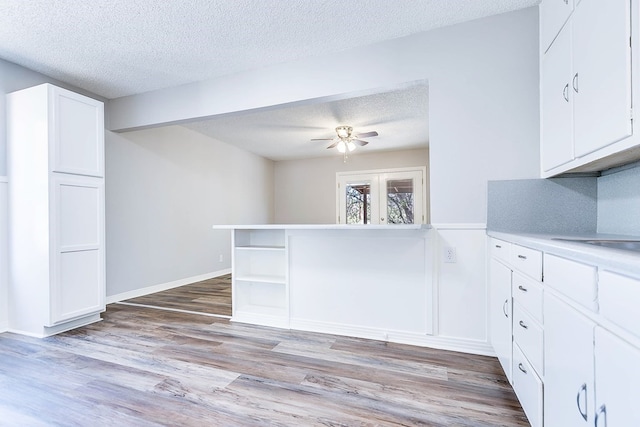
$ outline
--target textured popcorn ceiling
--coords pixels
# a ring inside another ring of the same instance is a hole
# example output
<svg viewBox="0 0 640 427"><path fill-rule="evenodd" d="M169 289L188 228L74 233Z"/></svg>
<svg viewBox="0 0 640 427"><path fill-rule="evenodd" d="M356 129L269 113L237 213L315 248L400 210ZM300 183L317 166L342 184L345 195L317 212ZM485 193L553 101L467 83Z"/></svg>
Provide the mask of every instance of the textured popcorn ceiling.
<svg viewBox="0 0 640 427"><path fill-rule="evenodd" d="M424 148L428 146L428 85L420 83L380 93L352 97L340 100L295 106L289 106L277 109L219 117L184 125L185 127L222 141L228 142L259 155L274 160L283 160L312 157L331 156L341 157L336 149L326 150L332 141L311 141L312 138L336 138L335 126L348 125L353 127L356 134L376 130L380 136L362 138L370 143L364 147L358 147L353 155L382 150L393 150L417 148Z"/></svg>
<svg viewBox="0 0 640 427"><path fill-rule="evenodd" d="M114 98L216 77L317 55L331 53L495 14L536 5L540 0L194 0L183 1L159 0L1 0L0 5L0 58L40 72L107 98Z"/></svg>

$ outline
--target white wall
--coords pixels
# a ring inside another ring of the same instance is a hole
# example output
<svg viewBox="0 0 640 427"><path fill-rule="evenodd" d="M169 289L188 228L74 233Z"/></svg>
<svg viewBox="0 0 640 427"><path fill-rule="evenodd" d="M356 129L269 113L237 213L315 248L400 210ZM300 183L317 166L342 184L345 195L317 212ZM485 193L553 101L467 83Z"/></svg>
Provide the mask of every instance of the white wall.
<svg viewBox="0 0 640 427"><path fill-rule="evenodd" d="M335 156L309 159L282 161L276 162L274 174L275 178L275 213L274 222L282 224L324 224L336 222L336 172L356 171L419 166L428 166L428 148L421 149L368 153L356 150L349 157L348 162L344 163L341 155L337 151Z"/></svg>
<svg viewBox="0 0 640 427"><path fill-rule="evenodd" d="M273 221L273 162L179 126L172 126L119 134L106 132L106 210L107 260L107 297L230 268L230 231L210 229L213 224L251 223L268 223ZM219 263L220 253L225 259Z"/></svg>

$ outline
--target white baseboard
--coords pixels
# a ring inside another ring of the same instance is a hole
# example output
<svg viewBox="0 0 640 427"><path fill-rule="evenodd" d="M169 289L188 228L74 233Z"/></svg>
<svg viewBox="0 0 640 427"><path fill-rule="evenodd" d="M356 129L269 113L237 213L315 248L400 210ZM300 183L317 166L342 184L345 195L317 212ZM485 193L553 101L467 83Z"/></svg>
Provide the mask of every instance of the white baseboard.
<svg viewBox="0 0 640 427"><path fill-rule="evenodd" d="M17 329L9 328L8 332L38 338L43 338L84 326L94 323L102 321L100 313L97 313L86 316L52 327L42 327L39 331L35 332L30 330L28 331Z"/></svg>
<svg viewBox="0 0 640 427"><path fill-rule="evenodd" d="M106 297L106 303L109 304L118 302L166 290L217 277L231 273L231 268L221 270L200 275L177 280L169 282L146 287Z"/></svg>
<svg viewBox="0 0 640 427"><path fill-rule="evenodd" d="M489 343L482 341L470 340L447 337L441 337L418 333L396 331L365 327L345 325L292 318L290 322L290 329L298 330L378 340L390 342L466 353L487 356L495 356L495 352Z"/></svg>

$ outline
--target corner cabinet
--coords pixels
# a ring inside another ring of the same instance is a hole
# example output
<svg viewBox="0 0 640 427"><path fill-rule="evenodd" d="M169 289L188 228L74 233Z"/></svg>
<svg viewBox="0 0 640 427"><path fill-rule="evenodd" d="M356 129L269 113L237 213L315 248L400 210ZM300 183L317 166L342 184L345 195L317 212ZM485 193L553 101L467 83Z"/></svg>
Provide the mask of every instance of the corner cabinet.
<svg viewBox="0 0 640 427"><path fill-rule="evenodd" d="M288 260L286 242L286 231L282 229L235 229L233 236L232 288L233 294L232 321L260 324L268 326L289 328Z"/></svg>
<svg viewBox="0 0 640 427"><path fill-rule="evenodd" d="M9 293L11 310L9 326L12 331L37 336L47 336L82 325L100 320L99 313L105 310L104 130L103 103L49 84L45 84L12 93L7 96L7 107L9 198L9 240L10 262Z"/></svg>
<svg viewBox="0 0 640 427"><path fill-rule="evenodd" d="M631 0L614 0L603 2L592 0L580 0L574 8L560 0L543 0L540 6L541 24L541 48L545 49L547 41L554 40L541 57L541 154L542 176L547 177L570 171L593 171L636 159L633 154L616 158L612 156L639 145L628 137L633 135L632 122L632 65Z"/></svg>

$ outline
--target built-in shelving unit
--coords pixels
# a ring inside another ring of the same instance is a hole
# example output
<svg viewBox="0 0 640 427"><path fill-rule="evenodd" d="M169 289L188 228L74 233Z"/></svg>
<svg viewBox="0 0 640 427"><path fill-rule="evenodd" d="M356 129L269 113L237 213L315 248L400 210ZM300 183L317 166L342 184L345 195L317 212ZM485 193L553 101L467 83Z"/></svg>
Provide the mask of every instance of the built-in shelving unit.
<svg viewBox="0 0 640 427"><path fill-rule="evenodd" d="M254 323L278 327L288 327L289 321L289 310L287 266L287 254L285 230L269 229L238 229L234 231L233 240L234 253L233 258L233 313L232 320L241 322Z"/></svg>

